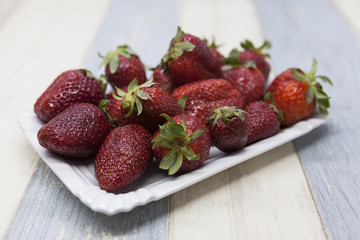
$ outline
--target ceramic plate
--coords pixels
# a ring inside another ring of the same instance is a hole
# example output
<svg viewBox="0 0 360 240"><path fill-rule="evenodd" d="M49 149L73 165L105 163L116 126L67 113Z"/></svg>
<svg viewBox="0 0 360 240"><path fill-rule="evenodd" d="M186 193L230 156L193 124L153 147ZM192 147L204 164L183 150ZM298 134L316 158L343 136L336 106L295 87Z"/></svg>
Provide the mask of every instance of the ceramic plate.
<svg viewBox="0 0 360 240"><path fill-rule="evenodd" d="M68 189L86 205L94 211L103 213L109 215L113 215L122 212L127 212L138 206L163 198L192 185L215 174L270 150L305 134L325 123L329 118L316 113L312 118L302 121L292 126L281 131L275 135L246 147L240 151L230 154L226 154L218 150L214 147L211 147L209 158L205 161L201 167L187 174L176 176L167 176L165 171L159 170L156 163L152 164L150 168L136 181L120 191L116 193L109 193L100 189L94 173L93 164L94 159L87 159L81 162L73 161L52 153L40 146L37 140L37 133L43 124L36 116L32 109L28 109L19 115L19 123L25 135L28 139L35 150L52 171L55 173Z"/></svg>

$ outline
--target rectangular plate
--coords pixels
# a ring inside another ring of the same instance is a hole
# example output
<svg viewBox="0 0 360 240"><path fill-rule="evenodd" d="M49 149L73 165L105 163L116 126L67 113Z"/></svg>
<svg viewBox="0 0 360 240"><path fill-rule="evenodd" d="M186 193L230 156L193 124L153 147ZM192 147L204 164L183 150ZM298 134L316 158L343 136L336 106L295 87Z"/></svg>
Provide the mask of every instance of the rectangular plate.
<svg viewBox="0 0 360 240"><path fill-rule="evenodd" d="M239 151L229 154L224 153L212 146L210 152L209 158L203 163L201 167L189 173L177 176L168 176L166 171L159 170L156 163L152 164L150 168L138 179L133 183L116 193L109 193L100 189L94 173L94 158L81 161L77 160L75 161L52 153L39 145L37 138L37 132L43 126L43 122L38 119L32 109L28 109L20 114L18 120L21 128L35 150L52 171L56 174L68 189L86 205L94 211L109 215L113 215L122 212L127 212L138 206L163 198L192 185L211 176L281 145L307 133L325 123L329 118L316 113L310 118L280 131L276 135L250 145Z"/></svg>

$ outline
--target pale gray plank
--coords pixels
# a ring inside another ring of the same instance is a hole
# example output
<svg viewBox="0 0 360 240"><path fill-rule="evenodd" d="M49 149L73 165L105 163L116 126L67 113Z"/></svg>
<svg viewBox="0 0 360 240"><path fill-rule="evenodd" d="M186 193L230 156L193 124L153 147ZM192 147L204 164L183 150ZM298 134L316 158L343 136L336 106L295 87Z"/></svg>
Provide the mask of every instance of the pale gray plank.
<svg viewBox="0 0 360 240"><path fill-rule="evenodd" d="M30 183L21 203L11 226L5 238L10 239L166 239L167 231L168 198L139 207L129 213L119 214L111 217L93 212L72 195L61 182L43 162L41 162ZM164 0L148 1L127 1L113 1L107 14L86 60L84 66L95 73L100 74L98 67L100 60L97 55L99 51L103 53L114 49L118 45L127 43L139 54L144 63L153 66L157 64L167 48L170 40L176 31L177 0L168 1Z"/></svg>
<svg viewBox="0 0 360 240"><path fill-rule="evenodd" d="M326 125L295 141L306 174L328 233L332 239L359 239L360 235L360 150L358 140L360 136L359 123L360 113L359 109L360 99L358 95L360 91L359 77L360 73L360 51L359 40L353 31L330 1L322 0L288 1L284 0L274 1L256 0L265 36L272 41L273 45L271 62L275 75L289 67L298 67L308 70L314 57L319 61L318 73L327 75L334 81L334 87L325 86L328 93L332 98L332 118Z"/></svg>

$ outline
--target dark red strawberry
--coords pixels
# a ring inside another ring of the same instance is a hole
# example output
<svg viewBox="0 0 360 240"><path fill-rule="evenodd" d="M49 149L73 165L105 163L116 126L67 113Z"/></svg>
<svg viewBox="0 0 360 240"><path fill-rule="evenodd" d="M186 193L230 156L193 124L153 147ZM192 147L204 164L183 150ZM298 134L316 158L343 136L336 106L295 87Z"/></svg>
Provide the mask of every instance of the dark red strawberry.
<svg viewBox="0 0 360 240"><path fill-rule="evenodd" d="M146 77L145 68L143 64L139 58L133 50L127 45L122 45L118 46L116 50L111 52L108 52L105 57L100 55L103 59L100 65L100 67L104 65L106 66L105 69L106 76L107 76L110 83L114 86L120 88L128 86L135 77L140 85L146 81Z"/></svg>
<svg viewBox="0 0 360 240"><path fill-rule="evenodd" d="M165 114L161 114L169 121L160 127L160 129L155 132L153 136L153 150L156 160L160 163L159 167L165 170L169 170L168 174L172 175L176 173L185 173L193 170L199 167L202 163L209 155L211 140L209 131L206 126L206 125L196 118L191 116L181 114L171 118Z"/></svg>
<svg viewBox="0 0 360 240"><path fill-rule="evenodd" d="M143 174L150 165L153 157L151 146L151 134L142 126L134 124L131 124L115 128L106 138L99 151L96 157L94 167L95 171L95 175L99 183L101 189L111 192L119 190L133 182Z"/></svg>
<svg viewBox="0 0 360 240"><path fill-rule="evenodd" d="M173 91L172 95L178 100L182 98L187 97L185 109L185 113L191 116L193 116L199 119L205 123L210 116L213 109L222 106L236 106L243 109L244 105L243 100L240 92L232 86L233 85L226 80L222 79L210 79L206 80L203 80L181 86Z"/></svg>
<svg viewBox="0 0 360 240"><path fill-rule="evenodd" d="M240 52L239 56L239 60L243 62L254 61L256 65L259 69L263 75L265 81L267 81L270 70L270 65L267 61L266 58L270 58L270 56L268 53L264 53L264 50L271 48L271 44L269 41L265 40L263 44L263 45L258 48L254 47L253 43L249 40L245 40L245 41L241 43L241 47L246 50Z"/></svg>
<svg viewBox="0 0 360 240"><path fill-rule="evenodd" d="M226 63L223 67L223 77L233 84L234 87L241 92L245 105L249 104L249 103L263 99L264 93L265 84L263 76L260 71L255 65L252 61L244 63L240 62L238 59L236 50L233 50L230 54L230 56L224 60Z"/></svg>
<svg viewBox="0 0 360 240"><path fill-rule="evenodd" d="M263 101L258 101L250 104L246 106L245 110L248 114L248 118L251 126L250 130L250 134L248 137L247 145L252 143L266 138L271 136L275 134L279 131L280 126L280 122L281 116L274 105L267 103Z"/></svg>
<svg viewBox="0 0 360 240"><path fill-rule="evenodd" d="M124 125L132 123L141 124L151 132L153 133L161 124L165 123L165 119L159 116L161 113L165 113L171 116L174 116L178 114L183 113L183 109L179 106L174 98L164 89L150 80L139 86L135 80L129 84L127 93L126 93L120 89L116 89L116 93L113 99L103 102L102 106L106 106L106 111L112 119L115 119L117 125Z"/></svg>
<svg viewBox="0 0 360 240"><path fill-rule="evenodd" d="M202 39L204 40L206 44L207 44L215 56L218 60L219 62L223 62L224 58L224 57L220 52L218 49L219 47L218 43L217 45L214 38L213 37L211 44L206 38Z"/></svg>
<svg viewBox="0 0 360 240"><path fill-rule="evenodd" d="M112 129L112 125L108 121L104 113L95 105L88 103L78 103L69 107L51 120L40 129L37 135L38 140L41 146L42 146L53 152L69 157L83 158L93 156L95 155L106 137Z"/></svg>
<svg viewBox="0 0 360 240"><path fill-rule="evenodd" d="M85 102L92 103L96 105L103 99L104 95L103 90L103 86L88 70L82 69L77 70L71 70L61 73L37 100L34 106L34 111L40 120L47 122L64 110L75 103Z"/></svg>
<svg viewBox="0 0 360 240"><path fill-rule="evenodd" d="M203 40L193 35L184 33L179 27L177 33L171 41L169 49L166 55L162 58L161 63L162 68L167 72L174 83L178 86L204 79L216 78L221 77L221 69L222 64Z"/></svg>
<svg viewBox="0 0 360 240"><path fill-rule="evenodd" d="M213 115L208 119L207 123L209 127L212 141L215 146L222 151L227 152L231 152L239 150L245 147L249 136L251 127L248 121L247 113L240 109L236 107L223 106L213 110Z"/></svg>
<svg viewBox="0 0 360 240"><path fill-rule="evenodd" d="M152 76L155 83L159 83L158 84L169 92L171 93L176 87L175 83L171 80L170 76L166 73L164 71L161 67L156 67L154 70L154 71Z"/></svg>
<svg viewBox="0 0 360 240"><path fill-rule="evenodd" d="M315 60L309 73L306 74L302 71L295 68L289 69L277 76L268 88L265 97L266 101L274 104L283 115L283 120L280 126L285 127L291 125L301 120L309 117L314 112L316 105L318 105L321 113L324 114L328 114L327 110L330 106L329 98L323 90L321 84L316 81L317 77L321 79L325 82L332 83L326 76L316 75L317 61Z"/></svg>

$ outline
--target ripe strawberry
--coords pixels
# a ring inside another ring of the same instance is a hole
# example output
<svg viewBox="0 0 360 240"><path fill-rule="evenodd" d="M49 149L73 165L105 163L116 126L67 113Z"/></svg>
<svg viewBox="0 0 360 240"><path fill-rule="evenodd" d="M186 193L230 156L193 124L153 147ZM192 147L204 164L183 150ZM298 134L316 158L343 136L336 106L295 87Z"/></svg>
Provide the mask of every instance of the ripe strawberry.
<svg viewBox="0 0 360 240"><path fill-rule="evenodd" d="M75 103L85 102L92 103L97 105L104 97L103 86L88 70L82 69L77 70L71 70L61 73L37 100L34 106L34 111L39 119L45 122L47 122L64 110Z"/></svg>
<svg viewBox="0 0 360 240"><path fill-rule="evenodd" d="M95 171L95 175L99 183L101 189L111 192L119 190L128 185L140 177L150 165L153 157L151 146L151 134L142 126L135 124L131 124L115 128L106 138L99 151L96 157L94 167Z"/></svg>
<svg viewBox="0 0 360 240"><path fill-rule="evenodd" d="M169 49L166 55L161 59L161 67L167 72L174 83L179 86L188 83L204 79L216 78L221 77L221 66L222 64L203 40L193 35L184 33L179 27L177 33L171 41Z"/></svg>
<svg viewBox="0 0 360 240"><path fill-rule="evenodd" d="M159 125L165 123L166 120L160 116L161 113L165 113L171 116L174 116L178 114L183 113L183 109L179 106L174 98L164 89L150 80L141 85L138 85L136 80L133 80L128 87L128 92L126 93L120 89L116 89L116 94L113 95L114 99L102 101L102 110L105 106L106 111L112 119L115 119L117 125L121 126L132 123L141 124L152 133L157 129Z"/></svg>
<svg viewBox="0 0 360 240"><path fill-rule="evenodd" d="M213 109L222 106L236 106L240 108L244 107L243 99L240 92L233 87L231 83L226 80L222 79L209 79L195 82L184 85L174 90L172 94L177 100L187 97L185 109L185 113L191 116L193 116L199 119L205 123L210 116Z"/></svg>
<svg viewBox="0 0 360 240"><path fill-rule="evenodd" d="M83 158L95 155L106 137L113 128L102 111L95 105L88 103L77 103L67 108L67 109L60 113L46 124L38 131L37 137L40 144L42 146L53 152L69 157Z"/></svg>
<svg viewBox="0 0 360 240"><path fill-rule="evenodd" d="M317 62L315 59L309 73L306 74L302 71L295 68L289 69L277 76L268 88L265 97L266 101L274 104L283 114L284 119L281 124L282 127L288 126L308 117L312 114L317 104L321 114L328 114L327 110L330 106L329 98L323 90L321 84L316 81L317 77L321 79L325 82L332 84L331 80L325 76L320 75L316 75Z"/></svg>
<svg viewBox="0 0 360 240"><path fill-rule="evenodd" d="M226 64L222 67L223 71L223 77L233 84L234 87L241 92L245 105L248 105L249 103L263 99L263 94L265 86L264 78L260 71L255 65L253 61L251 61L244 63L240 62L238 58L238 54L236 50L234 50L230 53L229 57L224 60Z"/></svg>
<svg viewBox="0 0 360 240"><path fill-rule="evenodd" d="M220 53L218 49L219 45L215 43L215 39L213 38L211 43L209 43L209 42L205 37L203 40L209 47L215 56L218 60L218 61L222 63L224 58L224 56Z"/></svg>
<svg viewBox="0 0 360 240"><path fill-rule="evenodd" d="M169 170L168 174L172 175L176 173L185 173L193 170L199 167L202 163L209 155L211 140L209 131L206 126L201 121L194 117L180 114L172 118L165 114L161 114L166 118L168 122L160 127L153 135L153 150L156 160L160 163L159 167L165 170Z"/></svg>
<svg viewBox="0 0 360 240"><path fill-rule="evenodd" d="M274 105L267 103L263 101L258 101L250 104L246 106L245 110L248 114L248 118L251 126L250 130L250 134L248 137L247 145L257 141L264 139L273 135L277 133L280 127L280 122L281 116Z"/></svg>
<svg viewBox="0 0 360 240"><path fill-rule="evenodd" d="M100 65L101 66L106 65L105 69L105 73L108 78L109 82L114 86L121 88L129 85L130 81L131 82L135 77L140 85L146 81L146 77L145 68L143 64L139 58L133 50L127 45L122 45L117 47L115 51L108 52L105 57L99 55L103 60Z"/></svg>
<svg viewBox="0 0 360 240"><path fill-rule="evenodd" d="M176 87L175 83L171 80L170 76L166 73L164 71L161 67L156 67L154 70L152 77L153 77L154 82L160 84L160 86L167 90L167 91L171 93Z"/></svg>
<svg viewBox="0 0 360 240"><path fill-rule="evenodd" d="M243 62L252 61L254 61L256 65L259 69L263 75L265 81L267 81L270 70L270 65L266 60L266 58L270 58L270 56L268 53L264 53L264 50L267 49L271 48L271 44L269 41L265 40L263 44L263 45L258 48L255 48L252 42L248 40L245 40L245 41L241 43L241 47L246 50L239 53L239 60Z"/></svg>
<svg viewBox="0 0 360 240"><path fill-rule="evenodd" d="M248 121L247 113L240 109L236 107L223 106L213 110L213 115L208 119L207 123L210 129L211 138L214 145L219 149L224 152L231 152L236 151L242 149L246 145L250 131L251 127Z"/></svg>

